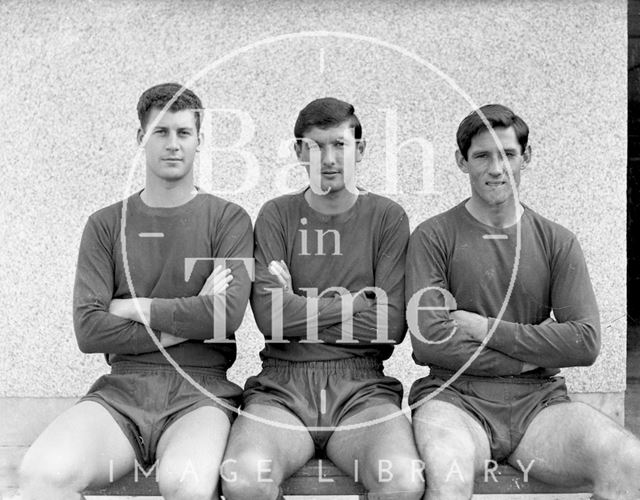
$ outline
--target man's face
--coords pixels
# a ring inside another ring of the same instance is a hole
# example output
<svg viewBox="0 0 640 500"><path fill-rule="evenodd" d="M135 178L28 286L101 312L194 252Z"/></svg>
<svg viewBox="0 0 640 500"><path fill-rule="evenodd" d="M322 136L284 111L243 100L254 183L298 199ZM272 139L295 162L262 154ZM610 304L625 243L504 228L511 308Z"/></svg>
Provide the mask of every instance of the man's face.
<svg viewBox="0 0 640 500"><path fill-rule="evenodd" d="M174 112L169 111L164 114L160 120L150 131L145 147L147 167L147 174L169 182L175 182L180 180L191 173L196 152L200 143L200 139L196 130L195 112L191 110L183 110ZM147 119L147 127L151 126L161 110L153 108L149 113ZM141 128L138 132L138 142L141 143L145 133Z"/></svg>
<svg viewBox="0 0 640 500"><path fill-rule="evenodd" d="M456 152L456 160L460 169L469 175L472 192L472 198L488 206L500 206L511 200L514 196L513 189L517 189L520 183L520 173L530 161L530 150L529 145L522 153L514 128L493 128L503 149L512 171L515 186L512 186L506 165L504 163L500 148L488 130L484 130L473 137L466 161L459 151Z"/></svg>
<svg viewBox="0 0 640 500"><path fill-rule="evenodd" d="M321 189L333 193L341 191L345 189L346 180L351 180L355 174L355 164L361 160L365 145L364 140L356 141L353 134L354 130L348 121L339 125L326 129L314 127L305 132L303 140L294 147L299 160L304 163L309 175L316 168L320 175Z"/></svg>

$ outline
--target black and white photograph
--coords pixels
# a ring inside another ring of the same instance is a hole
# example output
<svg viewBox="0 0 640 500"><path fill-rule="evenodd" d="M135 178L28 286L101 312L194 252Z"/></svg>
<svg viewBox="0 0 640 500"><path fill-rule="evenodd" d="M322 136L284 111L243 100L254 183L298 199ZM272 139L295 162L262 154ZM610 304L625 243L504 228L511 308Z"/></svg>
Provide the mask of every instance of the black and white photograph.
<svg viewBox="0 0 640 500"><path fill-rule="evenodd" d="M0 338L0 500L158 499L173 500L640 500L640 57L640 0L324 0L86 0L0 0L0 102L7 127L0 150L3 185L0 201Z"/></svg>

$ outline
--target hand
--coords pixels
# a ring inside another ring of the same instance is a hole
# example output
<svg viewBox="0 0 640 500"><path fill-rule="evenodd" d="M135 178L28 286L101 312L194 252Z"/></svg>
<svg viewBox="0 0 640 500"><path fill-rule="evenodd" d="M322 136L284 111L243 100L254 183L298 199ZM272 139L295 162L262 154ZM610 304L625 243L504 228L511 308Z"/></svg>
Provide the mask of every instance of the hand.
<svg viewBox="0 0 640 500"><path fill-rule="evenodd" d="M150 315L151 301L153 299L142 297L137 298L121 299L112 299L110 303L108 312L122 318L142 323L149 322ZM138 303L139 309L136 305L136 301Z"/></svg>
<svg viewBox="0 0 640 500"><path fill-rule="evenodd" d="M289 292L293 293L292 281L290 273L286 265L283 260L277 261L274 260L270 262L268 269L271 274L275 276L283 287L285 292Z"/></svg>
<svg viewBox="0 0 640 500"><path fill-rule="evenodd" d="M129 309L127 304L129 299L112 299L109 305L108 312L117 316L124 318L129 319L127 315L128 309Z"/></svg>
<svg viewBox="0 0 640 500"><path fill-rule="evenodd" d="M165 332L161 332L160 342L163 347L168 347L182 343L187 341L188 339L180 337L175 336Z"/></svg>
<svg viewBox="0 0 640 500"><path fill-rule="evenodd" d="M215 267L198 294L198 296L209 295L214 295L223 293L228 287L233 278L230 270L219 265Z"/></svg>
<svg viewBox="0 0 640 500"><path fill-rule="evenodd" d="M522 373L534 370L540 367L531 363L527 363L525 362L521 371L521 373Z"/></svg>
<svg viewBox="0 0 640 500"><path fill-rule="evenodd" d="M462 310L451 311L450 316L455 322L459 332L465 334L475 341L482 342L488 334L488 319L478 314Z"/></svg>
<svg viewBox="0 0 640 500"><path fill-rule="evenodd" d="M353 300L353 314L357 313L362 312L376 305L376 301L375 296L372 298L368 298L362 290L356 293L352 294Z"/></svg>

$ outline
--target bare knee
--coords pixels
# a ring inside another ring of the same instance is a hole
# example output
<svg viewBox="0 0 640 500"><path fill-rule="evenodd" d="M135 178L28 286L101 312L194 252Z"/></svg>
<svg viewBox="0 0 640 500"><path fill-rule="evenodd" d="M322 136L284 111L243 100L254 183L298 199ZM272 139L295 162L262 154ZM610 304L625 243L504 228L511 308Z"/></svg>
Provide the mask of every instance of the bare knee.
<svg viewBox="0 0 640 500"><path fill-rule="evenodd" d="M424 470L424 462L416 457L412 458L405 456L389 456L384 459L378 460L376 464L363 473L363 483L369 492L368 498L378 499L421 500L425 489Z"/></svg>
<svg viewBox="0 0 640 500"><path fill-rule="evenodd" d="M188 463L179 466L165 467L161 468L158 475L159 480L158 484L161 495L167 500L211 500L217 487L217 469L209 471L196 470L192 464Z"/></svg>
<svg viewBox="0 0 640 500"><path fill-rule="evenodd" d="M467 432L460 432L437 425L423 427L424 431L417 441L419 452L425 464L425 471L427 487L433 498L470 498L473 488L475 473L475 466L477 451L475 442Z"/></svg>
<svg viewBox="0 0 640 500"><path fill-rule="evenodd" d="M640 477L637 472L640 468L640 441L634 436L622 429L615 428L603 433L598 438L594 452L596 456L592 477L596 491L609 492L615 492L616 498L640 498Z"/></svg>
<svg viewBox="0 0 640 500"><path fill-rule="evenodd" d="M226 457L221 468L222 489L226 500L243 500L249 498L259 500L274 500L278 497L280 484L273 475L273 461L258 454L250 452L246 452L233 457Z"/></svg>
<svg viewBox="0 0 640 500"><path fill-rule="evenodd" d="M69 460L62 454L36 453L30 449L25 456L19 469L19 480L21 495L23 500L39 499L72 498L77 495L79 497L80 492L88 486L89 480L83 473L81 465Z"/></svg>
<svg viewBox="0 0 640 500"><path fill-rule="evenodd" d="M172 478L171 480L159 480L159 487L160 493L165 500L212 500L217 484L202 480Z"/></svg>
<svg viewBox="0 0 640 500"><path fill-rule="evenodd" d="M464 476L470 476L473 480L475 458L477 450L474 441L467 433L432 428L418 440L418 447L421 455L425 462L427 470L434 467L440 470L455 470L459 469Z"/></svg>

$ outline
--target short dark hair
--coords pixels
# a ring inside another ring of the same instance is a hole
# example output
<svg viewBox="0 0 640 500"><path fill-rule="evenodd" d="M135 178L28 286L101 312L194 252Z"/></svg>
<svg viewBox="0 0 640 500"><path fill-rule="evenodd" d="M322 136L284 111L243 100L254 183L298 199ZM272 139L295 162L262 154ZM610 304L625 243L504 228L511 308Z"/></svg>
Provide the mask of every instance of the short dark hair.
<svg viewBox="0 0 640 500"><path fill-rule="evenodd" d="M505 106L498 104L489 104L481 107L477 110L475 110L462 120L458 128L456 136L457 144L460 152L466 161L468 158L468 152L473 138L482 131L487 130L487 125L482 119L480 111L492 128L506 128L513 127L521 148L521 153L524 153L528 143L529 128L522 118L516 115L512 110Z"/></svg>
<svg viewBox="0 0 640 500"><path fill-rule="evenodd" d="M200 113L203 108L200 98L191 90L177 83L163 83L149 88L143 92L139 99L137 107L137 111L140 124L143 129L146 127L149 113L152 109L162 109L177 95L169 110L173 112L191 109L195 111L195 121L198 134L200 130Z"/></svg>
<svg viewBox="0 0 640 500"><path fill-rule="evenodd" d="M348 103L332 97L323 97L315 100L306 105L300 112L296 121L294 128L294 135L296 139L302 139L305 132L314 127L326 129L339 125L347 121L350 123L350 127L354 129L354 136L358 141L362 136L362 128L359 120L355 114L354 106Z"/></svg>

